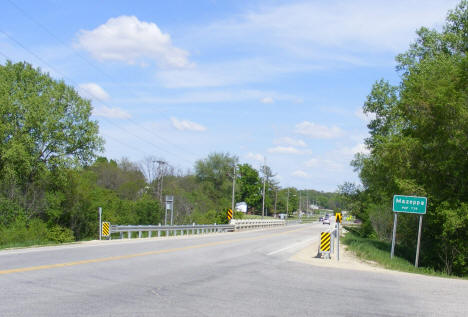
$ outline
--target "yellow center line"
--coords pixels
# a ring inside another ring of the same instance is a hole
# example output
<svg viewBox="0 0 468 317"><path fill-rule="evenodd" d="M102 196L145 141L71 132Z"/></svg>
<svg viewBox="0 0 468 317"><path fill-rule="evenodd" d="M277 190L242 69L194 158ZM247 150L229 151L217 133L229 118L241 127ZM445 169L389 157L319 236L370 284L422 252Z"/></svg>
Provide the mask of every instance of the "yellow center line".
<svg viewBox="0 0 468 317"><path fill-rule="evenodd" d="M79 265L93 263L97 263L127 259L151 255L155 255L174 252L207 247L234 243L243 241L254 240L276 236L309 229L310 228L301 228L278 233L263 235L255 237L241 238L222 241L218 241L207 243L189 246L144 252L126 255L99 258L54 264L35 266L4 270L0 270L0 275L23 272L34 271Z"/></svg>

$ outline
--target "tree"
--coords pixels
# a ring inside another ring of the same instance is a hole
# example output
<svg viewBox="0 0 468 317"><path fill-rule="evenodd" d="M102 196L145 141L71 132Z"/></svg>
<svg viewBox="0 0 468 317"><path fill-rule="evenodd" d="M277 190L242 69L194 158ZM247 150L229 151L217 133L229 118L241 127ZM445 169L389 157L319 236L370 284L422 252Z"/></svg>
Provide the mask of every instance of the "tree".
<svg viewBox="0 0 468 317"><path fill-rule="evenodd" d="M236 201L242 201L246 202L249 207L257 210L261 210L262 198L262 183L260 179L258 171L253 168L248 164L245 163L238 166L239 173L240 177L237 182L238 191L237 192Z"/></svg>
<svg viewBox="0 0 468 317"><path fill-rule="evenodd" d="M0 176L3 194L12 199L23 200L23 204L30 210L39 207L41 183L52 174L57 181L63 169L87 165L90 164L98 152L102 150L103 141L98 135L98 124L90 119L91 109L90 101L81 98L75 90L62 81L54 80L47 74L25 62L14 64L8 61L4 66L0 66Z"/></svg>
<svg viewBox="0 0 468 317"><path fill-rule="evenodd" d="M417 31L418 38L406 52L397 56L398 67L402 80L398 87L392 86L383 80L376 82L364 106L364 111L375 116L368 126L371 136L365 141L370 149L370 155L357 155L352 164L359 173L363 186L363 191L353 197L358 200L359 212L365 223L366 228L373 228L378 236L389 238L388 232L391 225L391 198L395 193L421 196L427 196L430 202L424 222L421 253L421 263L447 272L463 275L468 273L468 251L466 245L468 226L467 204L468 200L468 156L468 59L468 1L462 0L457 7L448 14L445 26L441 32L423 27ZM397 239L400 245L410 249L415 248L416 216L402 215L398 221Z"/></svg>

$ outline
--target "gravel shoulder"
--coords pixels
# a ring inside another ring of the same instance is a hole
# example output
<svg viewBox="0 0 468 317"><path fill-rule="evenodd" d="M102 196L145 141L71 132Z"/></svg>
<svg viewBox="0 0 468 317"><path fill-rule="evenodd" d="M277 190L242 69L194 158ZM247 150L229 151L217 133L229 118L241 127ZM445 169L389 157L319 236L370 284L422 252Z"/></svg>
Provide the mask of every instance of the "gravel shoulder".
<svg viewBox="0 0 468 317"><path fill-rule="evenodd" d="M340 261L337 260L337 251L335 246L334 254L332 254L331 259L326 259L317 257L319 241L315 241L292 256L289 260L292 261L317 266L364 271L385 272L395 272L383 268L377 265L377 263L369 261L364 261L355 256L353 252L349 251L345 245L340 244Z"/></svg>

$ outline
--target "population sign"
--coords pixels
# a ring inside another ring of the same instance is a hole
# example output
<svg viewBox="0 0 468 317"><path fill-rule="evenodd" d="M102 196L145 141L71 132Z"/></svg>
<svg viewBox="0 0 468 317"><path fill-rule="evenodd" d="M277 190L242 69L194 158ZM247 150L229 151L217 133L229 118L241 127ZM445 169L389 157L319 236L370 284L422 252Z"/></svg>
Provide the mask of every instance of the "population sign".
<svg viewBox="0 0 468 317"><path fill-rule="evenodd" d="M407 196L399 195L394 195L393 200L393 211L396 212L408 213L419 214L426 214L427 201L426 197Z"/></svg>

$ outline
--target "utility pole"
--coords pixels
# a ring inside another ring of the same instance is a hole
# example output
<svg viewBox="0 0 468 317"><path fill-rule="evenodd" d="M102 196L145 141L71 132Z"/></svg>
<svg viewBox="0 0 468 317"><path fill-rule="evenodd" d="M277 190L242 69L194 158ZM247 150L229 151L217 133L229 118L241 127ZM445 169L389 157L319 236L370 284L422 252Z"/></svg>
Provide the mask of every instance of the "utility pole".
<svg viewBox="0 0 468 317"><path fill-rule="evenodd" d="M300 216L302 204L302 195L301 191L299 191L300 197L299 204L298 217Z"/></svg>
<svg viewBox="0 0 468 317"><path fill-rule="evenodd" d="M162 160L156 160L158 161L153 161L153 163L158 163L158 180L159 178L158 184L158 188L159 200L161 204L163 203L162 199L163 185L163 178L164 174L162 168L160 167L168 163Z"/></svg>
<svg viewBox="0 0 468 317"><path fill-rule="evenodd" d="M289 202L290 188L288 187L287 201L286 204L287 211L287 215L289 215Z"/></svg>
<svg viewBox="0 0 468 317"><path fill-rule="evenodd" d="M264 218L265 210L265 192L266 174L266 158L264 158L263 173L264 174L263 181L263 192L262 209L262 219Z"/></svg>
<svg viewBox="0 0 468 317"><path fill-rule="evenodd" d="M275 188L275 196L274 211L275 215L277 212L276 205L277 207L277 198L278 190L279 189Z"/></svg>
<svg viewBox="0 0 468 317"><path fill-rule="evenodd" d="M232 194L232 207L231 209L234 215L235 196L235 192L236 176L236 164L234 164L233 171L233 177Z"/></svg>

